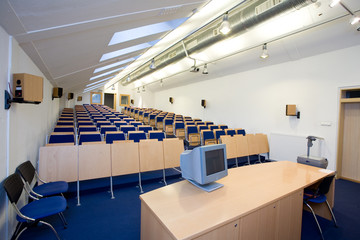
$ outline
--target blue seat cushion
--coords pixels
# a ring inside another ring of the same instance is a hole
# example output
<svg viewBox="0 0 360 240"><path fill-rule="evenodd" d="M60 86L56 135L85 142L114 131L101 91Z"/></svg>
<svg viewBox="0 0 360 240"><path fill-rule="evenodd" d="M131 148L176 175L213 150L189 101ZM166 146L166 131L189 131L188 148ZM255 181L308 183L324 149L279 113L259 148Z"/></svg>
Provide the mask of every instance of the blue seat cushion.
<svg viewBox="0 0 360 240"><path fill-rule="evenodd" d="M58 181L56 182L51 182L37 186L38 187L33 188L33 191L43 196L49 196L58 194L63 193L68 191L68 183L64 181Z"/></svg>
<svg viewBox="0 0 360 240"><path fill-rule="evenodd" d="M53 215L62 212L66 209L67 204L66 199L60 196L53 196L55 197L43 198L39 200L36 200L26 205L22 208L20 210L21 213L26 216L35 219L39 219ZM18 216L17 215L17 220L20 222L25 222L28 221L24 219Z"/></svg>

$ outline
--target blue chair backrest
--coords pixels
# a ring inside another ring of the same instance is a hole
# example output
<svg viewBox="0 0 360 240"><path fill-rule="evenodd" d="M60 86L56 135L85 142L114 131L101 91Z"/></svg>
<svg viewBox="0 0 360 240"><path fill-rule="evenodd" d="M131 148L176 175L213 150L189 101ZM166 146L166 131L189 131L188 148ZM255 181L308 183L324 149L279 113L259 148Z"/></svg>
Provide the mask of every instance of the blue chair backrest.
<svg viewBox="0 0 360 240"><path fill-rule="evenodd" d="M214 132L210 130L206 131L204 131L203 134L204 141L207 140L211 139L215 139Z"/></svg>
<svg viewBox="0 0 360 240"><path fill-rule="evenodd" d="M93 126L83 126L78 128L78 133L81 134L83 132L90 132L97 131L97 130L96 126L92 125Z"/></svg>
<svg viewBox="0 0 360 240"><path fill-rule="evenodd" d="M227 125L220 125L220 127L219 125L220 129L224 130L229 128L228 127Z"/></svg>
<svg viewBox="0 0 360 240"><path fill-rule="evenodd" d="M213 125L215 123L208 121L204 123L207 125Z"/></svg>
<svg viewBox="0 0 360 240"><path fill-rule="evenodd" d="M159 141L164 141L162 140L166 137L164 132L149 132L149 139L157 139Z"/></svg>
<svg viewBox="0 0 360 240"><path fill-rule="evenodd" d="M156 119L154 118L158 115L154 114L150 114L149 117L149 119Z"/></svg>
<svg viewBox="0 0 360 240"><path fill-rule="evenodd" d="M73 118L65 117L61 117L57 120L60 121L72 121L73 123L74 119Z"/></svg>
<svg viewBox="0 0 360 240"><path fill-rule="evenodd" d="M111 126L102 126L100 130L100 133L103 134L104 134L108 131L117 131L117 127L113 125L109 125Z"/></svg>
<svg viewBox="0 0 360 240"><path fill-rule="evenodd" d="M144 131L145 133L149 133L148 132L153 130L154 129L150 126L140 126L142 125L138 126L138 131Z"/></svg>
<svg viewBox="0 0 360 240"><path fill-rule="evenodd" d="M215 136L217 140L218 139L221 137L219 136L226 135L224 130L219 130L215 132Z"/></svg>
<svg viewBox="0 0 360 240"><path fill-rule="evenodd" d="M236 135L236 131L232 129L229 129L226 131L226 135L228 135L232 136Z"/></svg>
<svg viewBox="0 0 360 240"><path fill-rule="evenodd" d="M128 140L133 140L135 142L140 142L140 140L145 139L146 139L146 133L144 132L130 132L132 131L128 132Z"/></svg>
<svg viewBox="0 0 360 240"><path fill-rule="evenodd" d="M61 122L62 121L58 122L57 121L56 125L67 125L70 126L75 124L71 121L65 121Z"/></svg>
<svg viewBox="0 0 360 240"><path fill-rule="evenodd" d="M195 126L195 123L193 122L186 122L185 121L186 125L191 125Z"/></svg>
<svg viewBox="0 0 360 240"><path fill-rule="evenodd" d="M121 126L126 126L127 124L127 122L123 121L121 122L114 122L114 125L119 128Z"/></svg>
<svg viewBox="0 0 360 240"><path fill-rule="evenodd" d="M144 117L148 117L149 116L149 112L144 112Z"/></svg>
<svg viewBox="0 0 360 240"><path fill-rule="evenodd" d="M88 121L80 122L79 120L78 125L79 126L86 126L84 125L89 126L94 126L94 123L92 121Z"/></svg>
<svg viewBox="0 0 360 240"><path fill-rule="evenodd" d="M187 126L186 127L187 134L198 133L198 130L196 126L194 126L190 125L189 127L189 125Z"/></svg>
<svg viewBox="0 0 360 240"><path fill-rule="evenodd" d="M240 134L244 136L246 135L246 131L243 129L238 129L237 128L236 133L240 135Z"/></svg>
<svg viewBox="0 0 360 240"><path fill-rule="evenodd" d="M132 118L123 118L122 120L127 122L128 123L132 121L134 121L134 119Z"/></svg>
<svg viewBox="0 0 360 240"><path fill-rule="evenodd" d="M112 123L114 123L116 121L121 121L121 119L117 117L113 118L115 117L107 119Z"/></svg>
<svg viewBox="0 0 360 240"><path fill-rule="evenodd" d="M137 129L133 126L125 125L127 126L120 126L120 130L127 134L129 131L134 131Z"/></svg>
<svg viewBox="0 0 360 240"><path fill-rule="evenodd" d="M164 124L167 125L172 125L174 121L174 120L170 118L166 118L164 121Z"/></svg>
<svg viewBox="0 0 360 240"><path fill-rule="evenodd" d="M202 131L200 130L205 130L209 129L208 126L204 125L199 125L198 127L200 133Z"/></svg>
<svg viewBox="0 0 360 240"><path fill-rule="evenodd" d="M134 125L132 126L139 127L137 126L142 125L142 122L129 122L129 125Z"/></svg>
<svg viewBox="0 0 360 240"><path fill-rule="evenodd" d="M73 143L75 142L75 138L73 134L65 134L63 135L50 135L49 142L49 144L60 143Z"/></svg>
<svg viewBox="0 0 360 240"><path fill-rule="evenodd" d="M94 117L93 122L97 123L99 121L106 121L106 118L95 118Z"/></svg>
<svg viewBox="0 0 360 240"><path fill-rule="evenodd" d="M79 145L82 145L83 142L94 142L101 141L101 137L100 133L96 133L92 134L80 134L79 141Z"/></svg>
<svg viewBox="0 0 360 240"><path fill-rule="evenodd" d="M72 127L55 127L54 130L54 132L74 132L74 128Z"/></svg>
<svg viewBox="0 0 360 240"><path fill-rule="evenodd" d="M156 123L161 122L163 122L164 116L157 116L155 119Z"/></svg>
<svg viewBox="0 0 360 240"><path fill-rule="evenodd" d="M109 121L104 122L100 121L102 122L97 122L96 126L99 128L101 128L101 126L107 125L111 125L111 122Z"/></svg>
<svg viewBox="0 0 360 240"><path fill-rule="evenodd" d="M219 129L219 126L215 125L210 125L209 128L210 130Z"/></svg>
<svg viewBox="0 0 360 240"><path fill-rule="evenodd" d="M178 129L184 129L185 127L185 126L184 122L175 122L174 125L175 130Z"/></svg>

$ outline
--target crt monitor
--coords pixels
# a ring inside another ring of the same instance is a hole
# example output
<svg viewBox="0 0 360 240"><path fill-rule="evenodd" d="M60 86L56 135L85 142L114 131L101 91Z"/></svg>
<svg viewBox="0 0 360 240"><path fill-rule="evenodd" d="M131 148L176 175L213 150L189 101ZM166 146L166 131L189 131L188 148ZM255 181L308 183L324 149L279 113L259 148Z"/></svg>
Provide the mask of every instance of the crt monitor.
<svg viewBox="0 0 360 240"><path fill-rule="evenodd" d="M209 192L214 190L223 186L224 185L214 182L228 175L226 152L226 144L216 144L214 145L210 145L197 147L192 150L187 150L182 153L180 157L180 165L182 173L182 177L186 179L193 184L198 187L204 190Z"/></svg>

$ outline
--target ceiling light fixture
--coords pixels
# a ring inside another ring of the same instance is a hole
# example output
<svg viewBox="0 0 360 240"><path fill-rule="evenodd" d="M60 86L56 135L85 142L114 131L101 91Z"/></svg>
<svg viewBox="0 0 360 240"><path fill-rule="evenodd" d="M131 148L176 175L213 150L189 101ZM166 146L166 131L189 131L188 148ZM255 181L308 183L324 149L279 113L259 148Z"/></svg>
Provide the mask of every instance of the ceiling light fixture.
<svg viewBox="0 0 360 240"><path fill-rule="evenodd" d="M137 91L137 93L140 93L140 88L138 88Z"/></svg>
<svg viewBox="0 0 360 240"><path fill-rule="evenodd" d="M355 17L354 15L350 22L352 24L350 25L354 25L359 22L360 22L360 17L355 15Z"/></svg>
<svg viewBox="0 0 360 240"><path fill-rule="evenodd" d="M268 51L267 48L267 43L264 43L262 47L262 55L261 53L260 58L265 59L269 57Z"/></svg>
<svg viewBox="0 0 360 240"><path fill-rule="evenodd" d="M130 80L130 73L127 78L127 82L130 82L131 78Z"/></svg>
<svg viewBox="0 0 360 240"><path fill-rule="evenodd" d="M145 86L143 86L142 89L143 92L145 92Z"/></svg>
<svg viewBox="0 0 360 240"><path fill-rule="evenodd" d="M112 84L111 90L115 90L115 86L113 85Z"/></svg>
<svg viewBox="0 0 360 240"><path fill-rule="evenodd" d="M208 74L208 71L207 64L205 64L203 70L202 74Z"/></svg>
<svg viewBox="0 0 360 240"><path fill-rule="evenodd" d="M341 0L332 0L329 5L331 8L332 8L338 4L339 4Z"/></svg>
<svg viewBox="0 0 360 240"><path fill-rule="evenodd" d="M228 34L231 30L231 28L228 18L228 12L226 12L223 17L222 23L221 24L219 28L219 31L224 35Z"/></svg>
<svg viewBox="0 0 360 240"><path fill-rule="evenodd" d="M163 87L163 80L161 78L160 83L160 87Z"/></svg>
<svg viewBox="0 0 360 240"><path fill-rule="evenodd" d="M151 61L149 68L153 70L157 68L156 67L154 57Z"/></svg>

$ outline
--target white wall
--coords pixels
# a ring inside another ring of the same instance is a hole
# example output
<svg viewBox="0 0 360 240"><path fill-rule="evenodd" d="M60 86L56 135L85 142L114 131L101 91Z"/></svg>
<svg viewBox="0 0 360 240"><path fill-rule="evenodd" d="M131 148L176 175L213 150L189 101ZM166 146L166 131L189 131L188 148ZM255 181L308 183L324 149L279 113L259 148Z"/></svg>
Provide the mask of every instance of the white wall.
<svg viewBox="0 0 360 240"><path fill-rule="evenodd" d="M226 59L209 66L209 75L204 76L209 80L198 82L197 79L203 77L201 73L195 74L186 73L175 77L166 81L177 80L183 78L193 78L193 84L156 92L154 96L154 107L160 109L198 118L208 121L212 121L216 124L226 124L231 128L244 128L249 133L264 133L268 134L275 133L306 136L313 135L325 138L321 154L329 159L329 169L336 169L336 158L339 92L340 87L359 85L358 74L358 58L357 54L360 50L360 46L349 48L298 60L275 65L271 65L253 70L243 72L237 71L237 64L240 60L241 54ZM301 114L301 119L285 116L285 104L296 104ZM205 99L208 105L205 109L200 106L201 99ZM321 122L330 122L332 126L321 126ZM175 102L171 105L168 101L169 97L173 97ZM304 139L304 146L303 153L306 153L306 139Z"/></svg>
<svg viewBox="0 0 360 240"><path fill-rule="evenodd" d="M0 28L0 46L1 50L0 61L1 66L0 71L1 108L0 113L1 131L0 138L1 156L0 160L1 170L0 169L2 180L6 177L5 169L9 169L9 174L12 174L18 165L27 160L31 160L36 167L38 158L39 148L45 144L45 138L52 130L59 115L59 99L52 100L52 91L53 87L40 71L24 52L15 40L12 40L11 55L11 62L6 54L9 48L9 35ZM44 77L43 94L43 102L37 105L33 104L26 104L12 103L10 110L3 110L3 94L5 89L7 89L7 82L8 66L11 74L16 73L27 73ZM0 230L0 239L10 239L17 223L15 217L16 215L11 206L6 205L7 200L2 188L1 190L0 209L1 209ZM4 155L8 151L9 153L9 162ZM9 139L8 141L6 131L9 130ZM8 217L4 216L7 211ZM26 199L23 198L20 204ZM9 114L9 120L6 118Z"/></svg>

